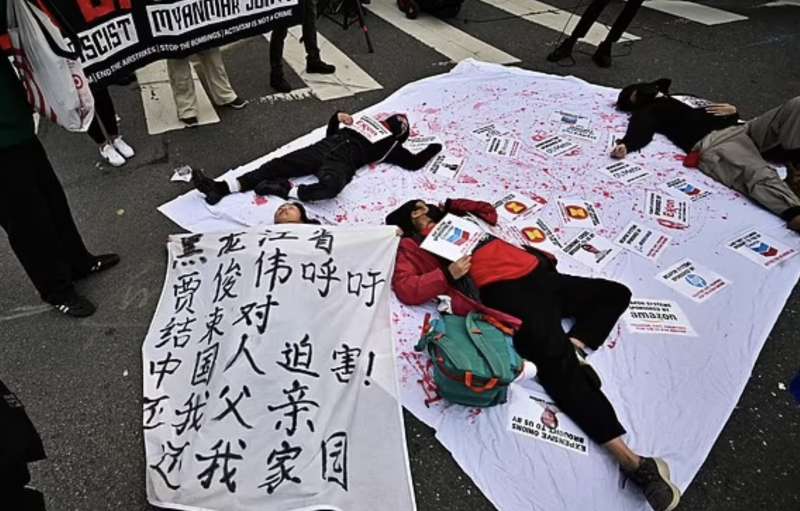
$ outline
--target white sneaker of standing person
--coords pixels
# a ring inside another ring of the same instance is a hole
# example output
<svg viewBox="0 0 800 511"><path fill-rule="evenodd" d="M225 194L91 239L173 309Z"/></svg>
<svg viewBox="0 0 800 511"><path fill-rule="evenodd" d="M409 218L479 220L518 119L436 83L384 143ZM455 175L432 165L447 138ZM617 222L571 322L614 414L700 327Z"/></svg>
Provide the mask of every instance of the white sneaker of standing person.
<svg viewBox="0 0 800 511"><path fill-rule="evenodd" d="M527 380L533 379L537 373L537 368L535 364L527 360L523 360L523 365L521 371L513 381L517 383Z"/></svg>
<svg viewBox="0 0 800 511"><path fill-rule="evenodd" d="M110 164L115 167L120 167L126 163L125 159L117 150L111 143L107 142L99 148L100 154L103 158L106 161Z"/></svg>
<svg viewBox="0 0 800 511"><path fill-rule="evenodd" d="M117 136L112 139L111 143L118 153L126 159L130 159L136 154L133 148L123 140L121 136Z"/></svg>

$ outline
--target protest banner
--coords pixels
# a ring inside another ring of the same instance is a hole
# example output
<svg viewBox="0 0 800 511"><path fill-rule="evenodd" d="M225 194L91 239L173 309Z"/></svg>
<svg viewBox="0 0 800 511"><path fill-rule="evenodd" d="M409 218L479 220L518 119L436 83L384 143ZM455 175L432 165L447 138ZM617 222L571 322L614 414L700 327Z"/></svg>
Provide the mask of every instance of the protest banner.
<svg viewBox="0 0 800 511"><path fill-rule="evenodd" d="M797 250L767 236L757 229L751 228L740 234L725 245L732 250L764 268L769 269L773 268L782 262L799 254Z"/></svg>
<svg viewBox="0 0 800 511"><path fill-rule="evenodd" d="M105 83L156 60L185 57L211 47L217 47L239 39L271 31L276 27L293 25L300 22L303 0L137 0L41 0L38 4L68 32L74 32L81 47L81 62L88 80L94 83Z"/></svg>
<svg viewBox="0 0 800 511"><path fill-rule="evenodd" d="M678 304L671 300L651 299L632 299L622 318L629 332L637 334L645 334L691 336L697 335L685 314Z"/></svg>
<svg viewBox="0 0 800 511"><path fill-rule="evenodd" d="M670 236L655 229L643 225L635 221L631 221L620 233L615 240L618 245L652 261L656 261L658 258L669 245L671 240Z"/></svg>
<svg viewBox="0 0 800 511"><path fill-rule="evenodd" d="M389 311L390 282L398 240L393 227L352 228L303 225L277 225L260 232L170 236L168 271L159 304L143 345L143 424L146 453L146 480L148 500L156 506L194 511L330 509L366 510L383 509L414 510L414 504L396 383Z"/></svg>
<svg viewBox="0 0 800 511"><path fill-rule="evenodd" d="M680 261L656 276L658 280L696 302L701 303L717 293L730 284L727 280L711 270L703 267L686 258Z"/></svg>

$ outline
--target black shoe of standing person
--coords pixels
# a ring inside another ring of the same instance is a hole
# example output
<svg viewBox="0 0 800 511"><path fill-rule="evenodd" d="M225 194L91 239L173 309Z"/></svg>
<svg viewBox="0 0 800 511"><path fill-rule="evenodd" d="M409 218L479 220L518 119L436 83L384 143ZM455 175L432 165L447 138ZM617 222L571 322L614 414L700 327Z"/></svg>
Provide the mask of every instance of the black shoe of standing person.
<svg viewBox="0 0 800 511"><path fill-rule="evenodd" d="M611 55L611 51L612 43L604 41L598 47L596 51L592 57L592 59L599 67L606 68L610 67L612 62Z"/></svg>
<svg viewBox="0 0 800 511"><path fill-rule="evenodd" d="M87 277L92 274L99 273L115 266L120 262L120 255L113 253L91 256L88 266L83 270L73 275L73 281L80 280Z"/></svg>
<svg viewBox="0 0 800 511"><path fill-rule="evenodd" d="M670 479L669 467L665 461L659 458L641 457L640 466L635 470L630 472L622 470L624 474L642 490L647 501L654 511L672 511L678 506L681 495L679 490Z"/></svg>
<svg viewBox="0 0 800 511"><path fill-rule="evenodd" d="M195 116L190 116L192 117L188 117L181 119L180 120L188 127L196 127L198 124L198 118Z"/></svg>
<svg viewBox="0 0 800 511"><path fill-rule="evenodd" d="M265 180L257 184L254 190L256 194L263 196L268 195L273 195L281 198L287 200L292 187L291 183L287 180L283 179L281 180Z"/></svg>
<svg viewBox="0 0 800 511"><path fill-rule="evenodd" d="M238 97L237 96L234 100L224 105L223 106L238 110L244 108L248 105L248 101L242 99Z"/></svg>
<svg viewBox="0 0 800 511"><path fill-rule="evenodd" d="M563 41L560 45L549 54L547 55L546 59L551 62L557 62L564 59L571 57L574 46L577 40L570 37Z"/></svg>
<svg viewBox="0 0 800 511"><path fill-rule="evenodd" d="M332 74L336 72L336 67L323 61L318 57L314 59L308 59L307 62L306 70L308 73L319 74Z"/></svg>
<svg viewBox="0 0 800 511"><path fill-rule="evenodd" d="M292 88L288 82L283 74L278 74L272 73L270 79L270 84L272 88L276 91L280 93L287 93L291 92Z"/></svg>
<svg viewBox="0 0 800 511"><path fill-rule="evenodd" d="M191 181L198 191L204 194L206 202L210 205L215 205L226 195L230 194L230 190L226 182L216 181L208 177L200 169L193 169Z"/></svg>
<svg viewBox="0 0 800 511"><path fill-rule="evenodd" d="M50 302L56 311L62 314L73 317L87 317L93 314L96 310L95 305L87 299L72 290L62 298L54 300Z"/></svg>

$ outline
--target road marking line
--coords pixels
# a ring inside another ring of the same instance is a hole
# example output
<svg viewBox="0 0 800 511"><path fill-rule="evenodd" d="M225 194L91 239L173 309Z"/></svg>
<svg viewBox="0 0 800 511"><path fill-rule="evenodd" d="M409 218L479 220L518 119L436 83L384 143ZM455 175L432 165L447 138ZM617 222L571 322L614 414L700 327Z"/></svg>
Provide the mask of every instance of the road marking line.
<svg viewBox="0 0 800 511"><path fill-rule="evenodd" d="M582 12L572 13L539 1L517 0L480 0L492 6L510 13L526 20L556 31L570 34L579 21ZM599 23L594 23L582 41L595 46L599 45L606 37L609 28ZM639 36L625 32L620 39L621 42L639 40Z"/></svg>
<svg viewBox="0 0 800 511"><path fill-rule="evenodd" d="M321 55L325 61L336 66L336 72L330 75L316 74L310 74L306 72L306 58L304 46L300 39L302 31L301 27L294 27L290 29L284 49L284 58L311 90L316 97L323 101L347 97L363 92L382 89L383 87L346 55L318 32L318 43ZM269 39L269 35L265 33L265 38Z"/></svg>
<svg viewBox="0 0 800 511"><path fill-rule="evenodd" d="M433 16L424 14L414 20L407 19L404 13L397 8L394 0L373 0L370 4L364 5L367 9L419 41L447 57L454 62L459 62L468 58L474 58L482 61L500 64L511 64L521 62L519 59L492 46L464 32Z"/></svg>
<svg viewBox="0 0 800 511"><path fill-rule="evenodd" d="M679 0L648 0L643 3L645 7L669 14L675 16L685 18L695 22L710 26L745 20L749 19L748 17L719 9L687 1Z"/></svg>
<svg viewBox="0 0 800 511"><path fill-rule="evenodd" d="M147 123L148 133L152 135L187 128L185 124L178 119L177 110L169 80L166 61L162 60L150 64L136 71L137 79L139 84ZM192 71L197 99L198 117L198 124L202 125L218 123L220 120L194 69Z"/></svg>

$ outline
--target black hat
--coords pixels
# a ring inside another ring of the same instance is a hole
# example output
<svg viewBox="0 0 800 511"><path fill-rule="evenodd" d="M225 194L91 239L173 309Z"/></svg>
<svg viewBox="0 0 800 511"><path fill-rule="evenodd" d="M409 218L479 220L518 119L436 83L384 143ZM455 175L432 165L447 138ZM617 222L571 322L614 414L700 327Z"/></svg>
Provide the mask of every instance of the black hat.
<svg viewBox="0 0 800 511"><path fill-rule="evenodd" d="M400 227L403 231L405 235L410 235L414 233L414 227L411 216L412 211L415 209L419 200L415 199L408 201L398 208L396 209L386 216L385 221L386 225L394 225Z"/></svg>
<svg viewBox="0 0 800 511"><path fill-rule="evenodd" d="M407 116L404 114L393 114L384 121L399 142L402 144L409 137L409 122Z"/></svg>
<svg viewBox="0 0 800 511"><path fill-rule="evenodd" d="M640 83L629 85L623 88L618 96L617 107L620 111L630 112L643 106L653 101L659 92L667 95L672 80L666 78L662 78L649 83ZM636 92L636 101L631 99L633 92Z"/></svg>

